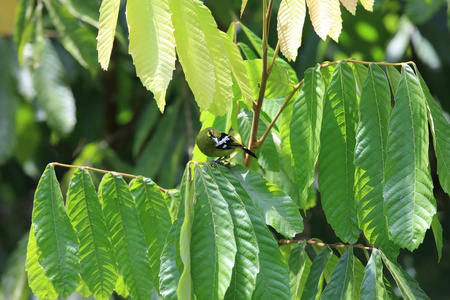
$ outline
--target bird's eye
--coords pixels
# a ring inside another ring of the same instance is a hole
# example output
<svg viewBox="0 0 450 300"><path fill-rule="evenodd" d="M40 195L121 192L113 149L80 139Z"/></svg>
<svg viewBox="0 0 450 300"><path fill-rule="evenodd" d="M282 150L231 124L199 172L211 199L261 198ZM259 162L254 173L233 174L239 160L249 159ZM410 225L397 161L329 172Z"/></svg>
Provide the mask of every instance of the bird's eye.
<svg viewBox="0 0 450 300"><path fill-rule="evenodd" d="M208 135L209 137L213 136L213 134L211 130L208 131Z"/></svg>

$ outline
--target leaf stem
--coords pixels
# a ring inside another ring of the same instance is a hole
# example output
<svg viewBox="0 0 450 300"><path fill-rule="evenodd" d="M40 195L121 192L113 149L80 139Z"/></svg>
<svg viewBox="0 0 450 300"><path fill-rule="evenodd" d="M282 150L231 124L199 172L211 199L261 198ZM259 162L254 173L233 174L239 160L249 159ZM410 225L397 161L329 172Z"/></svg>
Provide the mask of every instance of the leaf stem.
<svg viewBox="0 0 450 300"><path fill-rule="evenodd" d="M319 246L320 247L327 247L327 246L331 248L347 248L351 247L369 250L379 249L379 247L368 247L361 244L328 244L320 242L311 239L306 241L306 243ZM295 244L299 243L302 240L283 240L278 242L278 245L282 245Z"/></svg>

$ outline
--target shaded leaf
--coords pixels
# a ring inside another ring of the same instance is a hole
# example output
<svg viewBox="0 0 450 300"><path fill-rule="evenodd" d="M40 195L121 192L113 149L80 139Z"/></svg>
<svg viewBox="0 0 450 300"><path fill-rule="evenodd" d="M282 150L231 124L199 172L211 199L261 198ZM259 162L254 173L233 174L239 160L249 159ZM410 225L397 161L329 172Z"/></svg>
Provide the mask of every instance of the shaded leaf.
<svg viewBox="0 0 450 300"><path fill-rule="evenodd" d="M305 267L307 259L308 259L305 250L306 241L302 241L295 245L291 251L288 264L289 268L290 287L291 295L291 299L297 299L297 295L300 289L302 277L304 276ZM307 273L305 277L308 275Z"/></svg>
<svg viewBox="0 0 450 300"><path fill-rule="evenodd" d="M380 250L374 248L364 271L364 277L361 289L360 295L362 299L389 299L384 283L383 266L382 264Z"/></svg>
<svg viewBox="0 0 450 300"><path fill-rule="evenodd" d="M323 279L323 273L332 255L332 251L329 247L325 247L316 257L313 261L310 270L302 295L301 299L304 300L308 300L308 299L312 300L316 298L316 295L319 291L319 286L321 286L321 282Z"/></svg>
<svg viewBox="0 0 450 300"><path fill-rule="evenodd" d="M347 251L340 258L338 263L334 269L329 280L327 285L320 299L348 299L352 298L353 287L354 283L354 265L353 248L349 247Z"/></svg>
<svg viewBox="0 0 450 300"><path fill-rule="evenodd" d="M443 241L443 229L441 224L437 215L434 215L432 219L431 227L433 231L433 235L434 237L438 255L438 262L440 261L442 257Z"/></svg>

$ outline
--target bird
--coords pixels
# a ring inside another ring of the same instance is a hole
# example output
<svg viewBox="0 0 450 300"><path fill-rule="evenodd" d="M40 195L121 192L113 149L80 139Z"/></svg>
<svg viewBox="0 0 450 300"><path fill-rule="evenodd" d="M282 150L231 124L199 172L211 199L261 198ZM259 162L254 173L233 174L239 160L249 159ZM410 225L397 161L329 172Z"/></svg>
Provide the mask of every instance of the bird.
<svg viewBox="0 0 450 300"><path fill-rule="evenodd" d="M220 131L213 127L209 127L202 130L197 136L196 143L201 152L207 156L212 157L219 157L219 160L225 159L235 151L243 151L252 157L257 158L255 154L251 151L238 142L235 138L230 135Z"/></svg>

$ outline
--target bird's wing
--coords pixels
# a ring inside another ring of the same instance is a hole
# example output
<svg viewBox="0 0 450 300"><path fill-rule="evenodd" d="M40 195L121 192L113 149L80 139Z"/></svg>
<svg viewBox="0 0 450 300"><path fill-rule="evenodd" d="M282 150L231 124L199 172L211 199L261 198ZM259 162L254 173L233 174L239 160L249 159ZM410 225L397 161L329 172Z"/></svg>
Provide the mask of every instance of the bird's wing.
<svg viewBox="0 0 450 300"><path fill-rule="evenodd" d="M233 137L225 133L221 133L221 137L217 138L212 137L213 139L216 143L215 147L218 149L227 150L227 149L242 148L242 145Z"/></svg>

